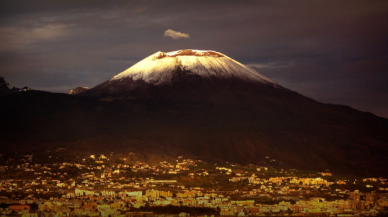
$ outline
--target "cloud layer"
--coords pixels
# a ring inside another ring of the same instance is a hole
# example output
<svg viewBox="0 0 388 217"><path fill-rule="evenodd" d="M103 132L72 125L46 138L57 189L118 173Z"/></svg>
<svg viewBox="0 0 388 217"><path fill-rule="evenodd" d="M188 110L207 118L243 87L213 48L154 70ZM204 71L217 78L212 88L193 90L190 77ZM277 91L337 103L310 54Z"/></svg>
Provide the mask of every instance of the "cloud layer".
<svg viewBox="0 0 388 217"><path fill-rule="evenodd" d="M175 31L171 29L169 29L164 32L164 36L169 37L170 37L176 40L177 39L191 38L189 36L189 34L187 34Z"/></svg>

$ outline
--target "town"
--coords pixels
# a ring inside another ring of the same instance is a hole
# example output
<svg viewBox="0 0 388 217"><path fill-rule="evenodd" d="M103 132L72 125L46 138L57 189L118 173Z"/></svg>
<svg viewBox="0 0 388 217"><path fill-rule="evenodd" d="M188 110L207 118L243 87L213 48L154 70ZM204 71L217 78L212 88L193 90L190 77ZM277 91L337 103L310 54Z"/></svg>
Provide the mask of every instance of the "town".
<svg viewBox="0 0 388 217"><path fill-rule="evenodd" d="M195 216L211 217L218 216L384 216L388 214L388 179L382 177L378 178L342 176L329 171L303 171L296 169L283 169L277 164L270 164L277 161L267 155L263 165L239 165L226 162L221 164L209 163L199 159L191 159L183 156L147 158L137 153L114 153L79 155L70 154L66 148L58 148L30 154L0 154L0 217L10 215L27 217L50 216L176 216L182 217Z"/></svg>

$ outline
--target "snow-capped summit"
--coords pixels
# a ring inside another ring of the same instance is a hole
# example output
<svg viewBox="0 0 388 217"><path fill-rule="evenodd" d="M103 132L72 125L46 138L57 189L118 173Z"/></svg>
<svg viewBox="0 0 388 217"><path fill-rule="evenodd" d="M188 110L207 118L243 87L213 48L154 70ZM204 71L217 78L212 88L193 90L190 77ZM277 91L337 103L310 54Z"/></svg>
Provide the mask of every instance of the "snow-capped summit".
<svg viewBox="0 0 388 217"><path fill-rule="evenodd" d="M268 83L276 85L276 83L252 69L219 52L207 50L181 50L164 53L159 51L146 58L119 74L109 80L118 80L126 78L131 78L135 81L138 80L142 80L146 82L157 86L171 83L175 72L180 71L189 72L195 75L198 75L204 78L236 79L253 82Z"/></svg>
<svg viewBox="0 0 388 217"><path fill-rule="evenodd" d="M182 102L182 101L197 102L213 102L222 100L230 102L232 97L239 98L239 93L244 92L254 94L267 92L272 93L279 91L284 91L285 89L273 81L252 69L221 53L209 50L199 50L187 49L169 52L157 52L142 60L126 70L97 86L80 94L82 95L102 98L119 99L157 99Z"/></svg>

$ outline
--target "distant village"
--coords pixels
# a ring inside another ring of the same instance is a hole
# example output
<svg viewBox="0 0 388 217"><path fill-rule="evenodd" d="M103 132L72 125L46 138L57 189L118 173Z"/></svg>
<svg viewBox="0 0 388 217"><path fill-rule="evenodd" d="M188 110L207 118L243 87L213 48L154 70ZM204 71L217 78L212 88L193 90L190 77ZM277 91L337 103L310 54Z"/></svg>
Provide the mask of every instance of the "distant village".
<svg viewBox="0 0 388 217"><path fill-rule="evenodd" d="M209 163L196 159L189 159L182 156L161 161L144 160L135 153L115 153L81 156L69 155L64 147L54 150L46 150L40 154L22 155L0 155L0 216L20 216L27 217L50 216L150 216L177 216L181 217L198 216L205 217L226 216L388 216L388 180L384 178L351 178L335 174L328 170L315 172L267 166L251 165L245 166L228 163L220 164ZM266 161L276 161L268 156Z"/></svg>

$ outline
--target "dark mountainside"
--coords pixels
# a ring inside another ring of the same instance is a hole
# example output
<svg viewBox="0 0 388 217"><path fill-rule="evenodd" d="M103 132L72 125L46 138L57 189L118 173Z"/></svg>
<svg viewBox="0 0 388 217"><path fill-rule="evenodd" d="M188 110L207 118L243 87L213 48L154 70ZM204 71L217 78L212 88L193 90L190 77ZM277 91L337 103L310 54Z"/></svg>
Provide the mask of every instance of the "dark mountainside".
<svg viewBox="0 0 388 217"><path fill-rule="evenodd" d="M3 77L0 76L0 97L3 96L13 93L22 91L26 91L31 90L29 87L17 88L10 85L5 81Z"/></svg>
<svg viewBox="0 0 388 217"><path fill-rule="evenodd" d="M67 94L73 95L81 93L87 90L89 90L89 88L87 87L83 87L79 86L79 87L74 88L64 93Z"/></svg>
<svg viewBox="0 0 388 217"><path fill-rule="evenodd" d="M368 176L387 176L388 154L388 120L369 113L358 111L347 106L324 104L320 103L277 85L270 83L259 84L239 79L228 78L222 79L201 77L186 68L177 67L172 73L171 84L156 85L131 78L108 81L78 95L57 94L39 91L30 91L11 94L0 98L0 115L1 123L0 140L10 151L19 146L33 149L39 146L84 144L90 146L91 152L102 150L129 150L144 153L155 153L169 155L184 155L203 158L214 162L226 161L244 164L259 164L268 156L280 163L282 167L320 170L329 169L333 171Z"/></svg>

